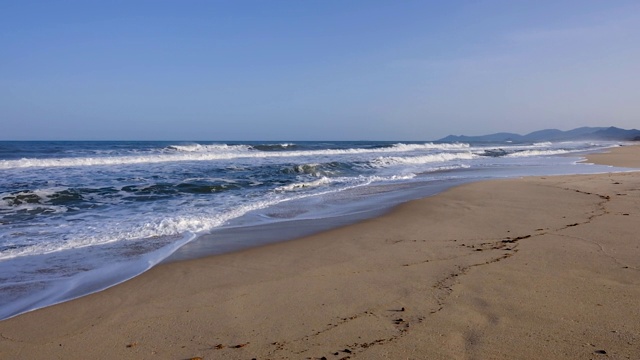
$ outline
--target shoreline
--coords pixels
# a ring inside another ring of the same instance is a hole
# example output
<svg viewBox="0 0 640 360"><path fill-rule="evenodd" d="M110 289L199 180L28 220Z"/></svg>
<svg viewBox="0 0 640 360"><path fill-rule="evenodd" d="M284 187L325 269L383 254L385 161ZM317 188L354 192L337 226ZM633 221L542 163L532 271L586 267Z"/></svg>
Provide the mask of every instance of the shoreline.
<svg viewBox="0 0 640 360"><path fill-rule="evenodd" d="M0 356L23 358L129 358L272 358L425 358L466 358L555 357L582 358L598 355L600 350L622 357L640 356L640 330L638 264L640 252L634 242L637 233L639 172L588 175L574 175L486 181L459 186L428 198L407 202L384 215L298 239L206 258L162 264L133 279L102 292L0 321ZM588 162L639 167L639 146L624 146L607 153L586 155Z"/></svg>
<svg viewBox="0 0 640 360"><path fill-rule="evenodd" d="M113 246L99 246L92 248L97 261L79 256L81 251L63 251L56 261L54 253L42 255L42 260L30 256L1 262L8 278L32 278L32 282L23 282L3 287L0 310L0 319L6 319L23 313L97 292L137 276L157 264L222 254L274 242L291 240L377 216L404 202L430 196L461 183L498 178L514 178L526 176L624 171L591 164L578 165L579 158L566 155L534 159L538 166L521 166L523 161L510 161L506 158L478 157L479 166L459 164L434 171L418 172L413 180L407 181L374 184L333 191L330 186L325 194L318 194L319 202L313 200L314 196L306 200L294 191L289 200L274 204L262 210L252 211L214 227L208 232L196 233L194 240L182 245L173 244L149 258L121 264L118 270L108 264L112 271L101 271L100 259L112 256L123 259L118 253L118 241ZM176 210L176 215L168 218L186 220L185 226L202 226L201 222L192 220L204 217L205 224L215 220L217 215L209 217L212 211L207 205L190 216L190 205ZM111 237L111 224L119 224L117 215L104 225L102 236ZM167 219L163 209L146 215L146 219ZM151 245L156 241L142 241L140 254L146 252L143 248ZM222 208L212 212L235 216ZM603 145L590 144L586 147L595 147L603 151ZM57 273L61 274L57 280L48 281ZM75 270L77 275L63 276L67 269L71 275ZM151 226L153 232L161 222ZM126 221L137 222L135 216ZM258 198L247 201L260 203ZM73 224L71 230L83 233L83 229L73 230ZM128 254L127 245L121 249Z"/></svg>
<svg viewBox="0 0 640 360"><path fill-rule="evenodd" d="M358 211L344 213L329 217L294 219L247 226L241 225L215 229L209 233L201 236L181 247L159 263L163 264L181 261L192 260L231 253L275 243L292 241L375 218L384 215L397 206L409 201L434 196L449 189L473 181L456 179L448 181L441 180L431 181L418 187L414 187L410 193L393 191L388 192L384 197L386 204L381 202L382 195L375 195L379 198L367 206L366 210L362 204ZM215 237L215 241L210 240Z"/></svg>
<svg viewBox="0 0 640 360"><path fill-rule="evenodd" d="M397 206L404 203L430 197L452 188L479 180L449 180L446 185L442 179L421 186L421 190L413 189L413 195L391 196L388 200L392 202L389 206L376 203L374 208L353 213L350 212L332 217L322 218L321 222L316 219L296 219L248 226L226 227L214 230L181 247L175 252L161 261L159 265L169 263L221 255L279 242L284 242L299 239L330 230L353 224L381 216L392 210ZM617 160L613 160L616 164L610 164L610 159L607 152L582 155L585 159L580 162L621 168L632 167L633 163ZM245 239L251 237L250 241L236 241L237 238ZM213 242L209 239L215 236L217 241ZM482 181L490 181L500 179L496 178ZM591 155L596 155L592 160ZM572 154L568 156L576 156Z"/></svg>
<svg viewBox="0 0 640 360"><path fill-rule="evenodd" d="M593 153L585 155L585 162L601 165L605 165L615 167L640 168L640 159L638 159L638 154L637 150L640 146L640 145L627 145L609 149L608 151L597 153Z"/></svg>

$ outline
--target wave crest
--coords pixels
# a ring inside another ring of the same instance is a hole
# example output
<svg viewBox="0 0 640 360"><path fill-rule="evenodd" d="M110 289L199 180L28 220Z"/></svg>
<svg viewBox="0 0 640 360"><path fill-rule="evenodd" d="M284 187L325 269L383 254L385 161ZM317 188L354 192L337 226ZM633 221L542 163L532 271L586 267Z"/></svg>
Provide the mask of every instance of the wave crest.
<svg viewBox="0 0 640 360"><path fill-rule="evenodd" d="M470 152L466 152L462 153L443 153L428 155L408 157L399 157L395 156L389 157L380 157L372 161L371 164L374 167L385 167L405 164L414 165L418 165L430 163L443 162L457 160L467 160L475 158L477 155Z"/></svg>
<svg viewBox="0 0 640 360"><path fill-rule="evenodd" d="M330 178L326 177L321 178L313 181L293 183L291 184L278 187L274 190L277 192L281 192L294 191L303 189L319 187L327 185L333 182Z"/></svg>
<svg viewBox="0 0 640 360"><path fill-rule="evenodd" d="M525 151L521 151L512 153L506 155L506 157L522 157L543 156L547 156L565 154L571 152L567 150L523 150Z"/></svg>
<svg viewBox="0 0 640 360"><path fill-rule="evenodd" d="M393 147L394 149L403 151L424 150L453 150L468 149L470 146L470 144L464 143L435 143L430 142L422 144L408 144L402 143L394 144Z"/></svg>
<svg viewBox="0 0 640 360"><path fill-rule="evenodd" d="M203 145L199 144L190 144L186 145L171 145L167 147L167 149L180 152L195 153L236 152L248 151L252 148L247 145L238 145L216 144Z"/></svg>

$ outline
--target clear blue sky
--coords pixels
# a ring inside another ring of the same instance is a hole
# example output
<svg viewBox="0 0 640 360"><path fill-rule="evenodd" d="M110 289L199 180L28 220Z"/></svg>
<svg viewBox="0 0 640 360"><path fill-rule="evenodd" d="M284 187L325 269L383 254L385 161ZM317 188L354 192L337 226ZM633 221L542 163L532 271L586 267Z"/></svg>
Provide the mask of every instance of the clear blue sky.
<svg viewBox="0 0 640 360"><path fill-rule="evenodd" d="M472 135L503 131L524 133L544 128L568 129L581 126L615 126L631 128L640 126L640 1L542 1L391 1L281 1L99 0L58 1L0 0L0 139L141 140L432 140L451 133Z"/></svg>

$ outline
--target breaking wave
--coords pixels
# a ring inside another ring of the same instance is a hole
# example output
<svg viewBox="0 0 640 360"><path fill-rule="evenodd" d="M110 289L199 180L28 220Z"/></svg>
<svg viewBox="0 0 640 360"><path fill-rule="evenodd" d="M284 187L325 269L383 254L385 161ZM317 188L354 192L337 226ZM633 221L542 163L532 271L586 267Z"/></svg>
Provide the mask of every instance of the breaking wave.
<svg viewBox="0 0 640 360"><path fill-rule="evenodd" d="M437 154L408 157L400 157L396 156L388 157L380 157L372 161L371 164L374 167L385 167L397 165L416 165L449 161L458 160L469 160L478 156L470 152L465 152L463 153L441 153Z"/></svg>
<svg viewBox="0 0 640 360"><path fill-rule="evenodd" d="M17 160L0 160L0 169L26 168L33 167L72 167L95 166L130 165L138 164L174 162L227 160L242 158L266 158L332 156L352 155L378 153L408 153L423 150L433 150L450 151L468 148L470 144L436 144L432 143L416 144L397 143L389 147L375 148L357 148L310 150L295 150L296 146L292 144L286 144L270 145L278 148L282 151L260 151L249 145L235 145L219 144L203 145L199 144L179 145L172 145L167 147L170 153L147 154L140 156L125 155L127 156L85 157L47 158L25 158Z"/></svg>

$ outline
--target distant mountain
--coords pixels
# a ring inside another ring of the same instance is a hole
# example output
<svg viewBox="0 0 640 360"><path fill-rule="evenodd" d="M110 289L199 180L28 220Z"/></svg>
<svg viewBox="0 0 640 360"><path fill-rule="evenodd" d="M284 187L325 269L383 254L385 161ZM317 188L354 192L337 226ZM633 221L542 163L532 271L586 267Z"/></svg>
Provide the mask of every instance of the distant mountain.
<svg viewBox="0 0 640 360"><path fill-rule="evenodd" d="M581 127L571 130L567 131L563 131L556 129L551 129L536 131L528 134L523 137L528 141L561 141L567 139L580 137L595 133L596 132L607 128L601 127Z"/></svg>
<svg viewBox="0 0 640 360"><path fill-rule="evenodd" d="M558 141L587 140L633 141L640 141L640 130L633 129L627 130L614 127L582 127L567 131L555 129L548 129L536 131L525 135L521 135L513 133L500 133L478 136L450 135L436 141L445 142L510 142L519 143L523 142Z"/></svg>
<svg viewBox="0 0 640 360"><path fill-rule="evenodd" d="M597 131L592 134L596 136L596 139L609 140L619 140L640 141L640 130L633 129L629 130L622 129L614 127L611 127Z"/></svg>
<svg viewBox="0 0 640 360"><path fill-rule="evenodd" d="M523 136L518 134L512 133L498 133L494 134L479 136L469 136L461 135L457 136L453 135L450 135L444 138L437 140L443 142L504 142L509 141L518 142L522 141Z"/></svg>

